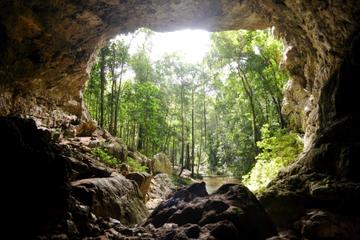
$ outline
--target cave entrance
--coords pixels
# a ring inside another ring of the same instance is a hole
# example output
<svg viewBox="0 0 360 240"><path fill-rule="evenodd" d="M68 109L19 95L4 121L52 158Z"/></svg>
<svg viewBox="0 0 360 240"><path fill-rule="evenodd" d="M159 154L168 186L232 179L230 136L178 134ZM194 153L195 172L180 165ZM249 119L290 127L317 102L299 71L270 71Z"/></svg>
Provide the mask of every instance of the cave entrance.
<svg viewBox="0 0 360 240"><path fill-rule="evenodd" d="M161 151L170 157L174 168L181 172L186 171L194 178L205 177L210 193L225 182L243 182L253 190L261 190L276 176L279 169L293 162L302 150L302 141L289 120L281 111L284 87L288 79L288 74L280 66L285 47L282 41L274 37L273 29L257 30L242 30L211 33L203 30L183 30L172 32L160 33L143 28L132 33L117 35L99 52L84 93L85 102L92 117L102 127L115 136L121 138L128 147L150 157Z"/></svg>

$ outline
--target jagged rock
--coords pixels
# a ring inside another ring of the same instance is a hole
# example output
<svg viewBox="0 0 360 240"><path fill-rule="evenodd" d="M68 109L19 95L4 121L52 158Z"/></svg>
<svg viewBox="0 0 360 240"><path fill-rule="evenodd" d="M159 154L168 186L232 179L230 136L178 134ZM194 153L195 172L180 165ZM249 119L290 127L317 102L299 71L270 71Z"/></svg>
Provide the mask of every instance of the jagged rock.
<svg viewBox="0 0 360 240"><path fill-rule="evenodd" d="M148 192L149 190L152 177L150 174L146 173L142 173L134 172L135 173L130 173L126 175L126 178L132 180L134 180L137 184L142 195L144 202L146 202L148 198Z"/></svg>
<svg viewBox="0 0 360 240"><path fill-rule="evenodd" d="M152 160L152 171L154 174L161 173L165 173L169 175L171 175L172 171L171 163L169 159L166 154L162 153L155 154Z"/></svg>
<svg viewBox="0 0 360 240"><path fill-rule="evenodd" d="M201 230L197 232L196 227L188 233L200 239L209 239L210 236L216 239L264 239L278 234L276 229L270 218L267 214L254 195L245 187L241 185L231 184L222 185L213 195L208 195L205 187L205 183L195 183L177 192L169 199L159 205L151 214L145 224L152 224L161 231L163 225L171 223L177 225L176 230L172 231L172 238L177 239L176 236L182 235L189 226L189 224L196 224Z"/></svg>
<svg viewBox="0 0 360 240"><path fill-rule="evenodd" d="M85 205L90 206L90 210L97 216L104 217L111 217L119 220L122 224L131 225L139 223L145 219L148 213L136 184L119 174L115 174L113 177L105 178L95 178L79 180L71 183L73 190L72 190L75 197Z"/></svg>

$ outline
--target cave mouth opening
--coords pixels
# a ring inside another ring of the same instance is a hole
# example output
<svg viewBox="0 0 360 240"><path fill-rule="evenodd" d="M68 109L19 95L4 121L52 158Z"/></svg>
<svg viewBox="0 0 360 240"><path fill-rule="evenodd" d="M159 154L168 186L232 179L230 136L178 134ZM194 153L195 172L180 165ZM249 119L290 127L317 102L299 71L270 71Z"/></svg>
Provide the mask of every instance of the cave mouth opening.
<svg viewBox="0 0 360 240"><path fill-rule="evenodd" d="M128 147L148 156L163 152L170 157L174 167L191 171L193 176L207 176L206 180L213 186L215 178L219 180L217 187L228 181L244 182L252 191L262 191L277 174L280 169L294 161L302 150L301 131L281 111L285 86L289 78L287 73L281 66L285 49L284 43L274 36L274 28L259 30L237 30L211 33L206 31L189 29L171 32L154 32L144 27L132 33L118 35L110 40L100 51L91 70L90 77L83 94L86 105L93 120L113 135L121 138Z"/></svg>

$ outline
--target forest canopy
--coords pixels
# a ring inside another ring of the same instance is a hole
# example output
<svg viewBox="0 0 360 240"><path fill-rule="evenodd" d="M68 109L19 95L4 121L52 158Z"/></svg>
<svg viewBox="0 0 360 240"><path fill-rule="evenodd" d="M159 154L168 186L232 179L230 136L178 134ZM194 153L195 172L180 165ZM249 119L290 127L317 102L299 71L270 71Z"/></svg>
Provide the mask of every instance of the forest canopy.
<svg viewBox="0 0 360 240"><path fill-rule="evenodd" d="M140 29L134 33L126 35L119 35L101 50L93 67L84 94L85 101L92 118L113 135L122 138L130 149L135 149L146 155L151 156L159 152L163 152L170 156L173 164L191 170L193 174L211 174L244 176L245 181L255 189L263 188L276 174L280 168L292 162L302 150L302 142L298 134L289 131L287 118L281 112L284 86L288 79L287 73L281 69L280 65L284 48L283 43L273 36L271 29L251 31L242 30L212 33L210 39L210 49L200 62L189 62L180 54L173 52L163 55L154 61L151 57L153 32L147 29Z"/></svg>

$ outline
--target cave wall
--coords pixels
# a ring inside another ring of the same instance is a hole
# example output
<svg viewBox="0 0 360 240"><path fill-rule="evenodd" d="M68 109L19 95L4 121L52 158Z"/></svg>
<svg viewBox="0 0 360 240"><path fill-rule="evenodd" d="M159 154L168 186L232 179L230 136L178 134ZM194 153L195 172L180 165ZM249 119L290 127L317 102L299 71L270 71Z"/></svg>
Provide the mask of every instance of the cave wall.
<svg viewBox="0 0 360 240"><path fill-rule="evenodd" d="M2 0L0 4L0 115L18 114L35 118L39 124L54 126L60 124L71 115L87 119L87 114L82 102L81 92L84 86L89 68L98 50L109 39L118 33L133 31L140 27L147 27L157 31L166 31L190 27L207 29L213 31L236 29L259 29L274 26L278 36L286 41L287 47L284 65L292 76L286 88L283 109L284 113L290 115L293 123L304 130L307 149L315 146L317 132L324 131L341 116L353 117L358 113L358 108L349 107L351 95L347 95L348 91L354 90L353 82L359 75L351 75L350 86L339 87L333 75L339 74L340 66L351 50L351 46L359 30L360 6L356 0L342 1L246 0L239 1L221 0L188 0L176 1L154 0L150 1L136 0L129 1L125 0L51 0L47 1L29 0Z"/></svg>

